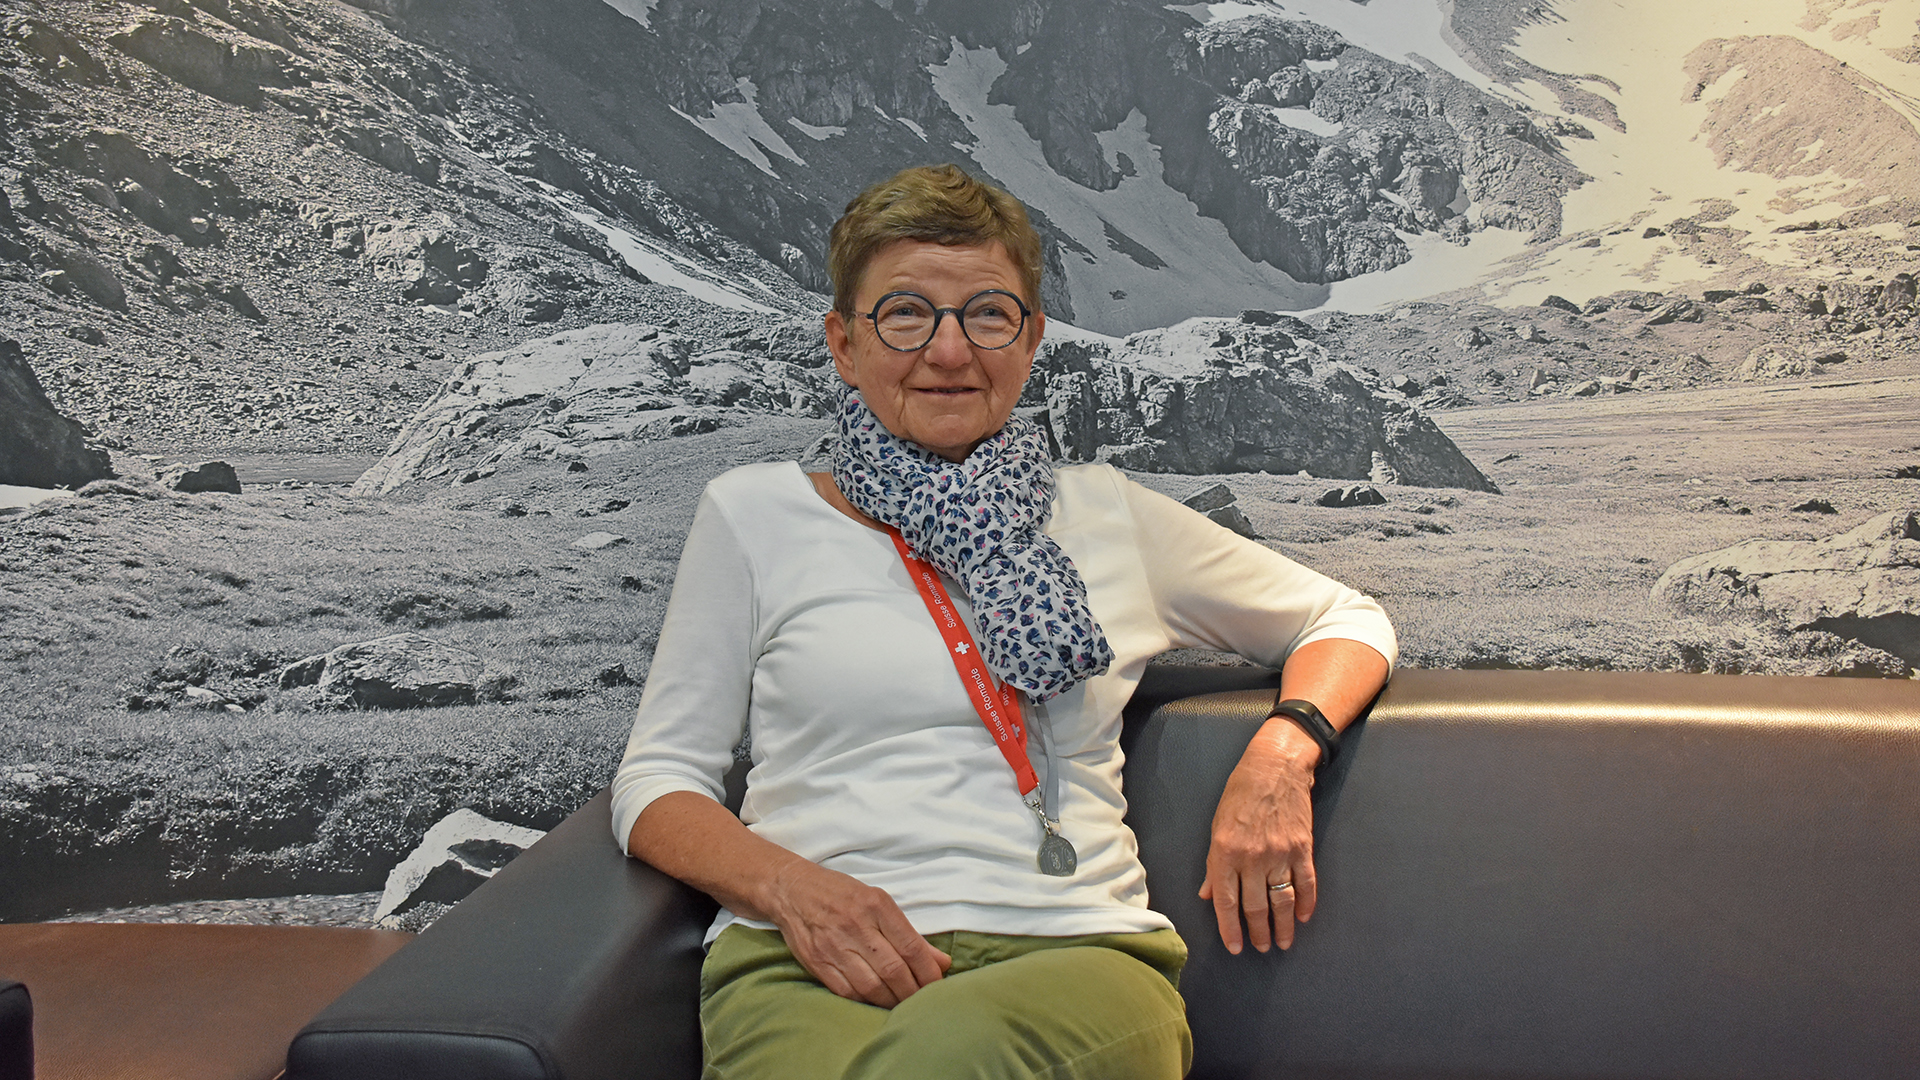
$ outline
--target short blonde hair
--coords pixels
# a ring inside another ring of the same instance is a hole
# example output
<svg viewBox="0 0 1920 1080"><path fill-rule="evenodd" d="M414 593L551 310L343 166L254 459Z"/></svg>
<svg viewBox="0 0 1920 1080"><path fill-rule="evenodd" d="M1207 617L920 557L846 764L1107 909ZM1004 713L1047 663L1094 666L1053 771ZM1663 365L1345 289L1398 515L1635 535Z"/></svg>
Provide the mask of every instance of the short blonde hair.
<svg viewBox="0 0 1920 1080"><path fill-rule="evenodd" d="M1021 203L1006 192L949 165L910 167L864 190L850 201L830 233L828 268L834 291L834 309L846 317L853 317L854 294L869 263L882 248L901 240L915 240L953 246L977 246L997 242L1003 245L1019 273L1026 304L1039 311L1042 262L1040 238Z"/></svg>

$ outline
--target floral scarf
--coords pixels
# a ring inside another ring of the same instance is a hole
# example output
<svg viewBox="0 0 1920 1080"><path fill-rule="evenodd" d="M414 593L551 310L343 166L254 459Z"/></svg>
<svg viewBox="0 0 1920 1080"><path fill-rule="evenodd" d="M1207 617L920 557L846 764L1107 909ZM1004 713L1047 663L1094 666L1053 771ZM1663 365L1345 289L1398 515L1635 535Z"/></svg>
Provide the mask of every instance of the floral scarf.
<svg viewBox="0 0 1920 1080"><path fill-rule="evenodd" d="M1115 655L1087 605L1086 585L1070 559L1042 530L1050 511L1055 482L1043 432L1031 422L1015 416L961 462L951 462L889 432L854 389L843 396L832 475L850 504L873 518L899 530L911 549L964 587L980 627L982 655L989 669L1036 700L1047 700L1106 670Z"/></svg>

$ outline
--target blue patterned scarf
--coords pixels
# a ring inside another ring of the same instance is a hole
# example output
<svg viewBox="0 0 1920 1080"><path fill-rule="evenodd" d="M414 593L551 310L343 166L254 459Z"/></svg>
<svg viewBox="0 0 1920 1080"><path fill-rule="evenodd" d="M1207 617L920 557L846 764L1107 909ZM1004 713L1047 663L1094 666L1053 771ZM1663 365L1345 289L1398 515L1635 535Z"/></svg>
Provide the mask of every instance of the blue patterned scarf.
<svg viewBox="0 0 1920 1080"><path fill-rule="evenodd" d="M1055 480L1043 433L1029 421L1014 416L961 462L951 462L889 432L854 390L846 392L839 415L839 439L831 474L853 507L899 530L912 550L963 586L982 630L982 655L990 670L1037 700L1047 700L1108 669L1114 653L1087 605L1086 585L1068 556L1042 530L1050 510Z"/></svg>

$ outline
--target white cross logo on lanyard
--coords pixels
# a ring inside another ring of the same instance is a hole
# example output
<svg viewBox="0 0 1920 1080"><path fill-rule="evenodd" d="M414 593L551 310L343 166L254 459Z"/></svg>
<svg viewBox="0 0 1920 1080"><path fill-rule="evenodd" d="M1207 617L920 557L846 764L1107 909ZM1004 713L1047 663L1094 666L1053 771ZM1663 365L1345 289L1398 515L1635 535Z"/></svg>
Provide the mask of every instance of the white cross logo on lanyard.
<svg viewBox="0 0 1920 1080"><path fill-rule="evenodd" d="M955 652L963 655L968 651L969 645L965 642L961 642L954 645Z"/></svg>

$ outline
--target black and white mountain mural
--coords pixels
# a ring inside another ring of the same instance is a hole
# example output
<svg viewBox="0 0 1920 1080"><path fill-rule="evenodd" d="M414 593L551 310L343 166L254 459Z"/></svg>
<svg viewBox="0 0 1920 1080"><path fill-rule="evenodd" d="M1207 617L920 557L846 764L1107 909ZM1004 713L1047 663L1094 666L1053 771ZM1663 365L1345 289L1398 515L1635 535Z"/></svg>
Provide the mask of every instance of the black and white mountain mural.
<svg viewBox="0 0 1920 1080"><path fill-rule="evenodd" d="M1007 188L1030 206L1046 240L1048 337L1021 410L1046 425L1063 461L1104 461L1380 598L1397 620L1407 666L1678 670L1913 678L1920 654L1920 28L1913 9L1871 0L1767 0L1698 6L1643 0L1302 0L1185 4L1122 0L0 0L0 687L0 916L422 923L498 865L468 856L548 828L607 781L646 675L683 534L704 481L738 462L821 456L836 383L821 339L826 231L855 190L906 165L952 161Z"/></svg>

